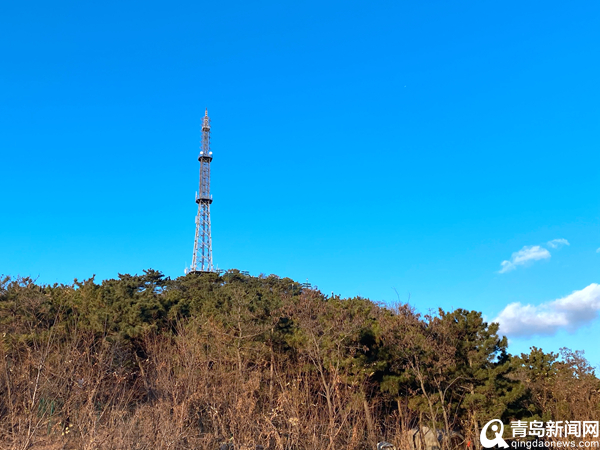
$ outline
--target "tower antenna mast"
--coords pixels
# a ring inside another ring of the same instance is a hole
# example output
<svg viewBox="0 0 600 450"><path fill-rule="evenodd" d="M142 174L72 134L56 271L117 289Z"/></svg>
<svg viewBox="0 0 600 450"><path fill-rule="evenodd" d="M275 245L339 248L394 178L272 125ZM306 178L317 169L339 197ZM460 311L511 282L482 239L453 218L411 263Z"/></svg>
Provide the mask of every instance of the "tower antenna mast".
<svg viewBox="0 0 600 450"><path fill-rule="evenodd" d="M212 160L212 153L210 149L210 124L211 122L206 109L202 122L202 133L200 151L198 159L200 163L200 171L199 192L196 196L196 202L198 205L198 209L196 217L196 226L194 247L192 264L188 272L214 272L212 256L211 224L210 217L210 206L213 200L210 191L210 164Z"/></svg>

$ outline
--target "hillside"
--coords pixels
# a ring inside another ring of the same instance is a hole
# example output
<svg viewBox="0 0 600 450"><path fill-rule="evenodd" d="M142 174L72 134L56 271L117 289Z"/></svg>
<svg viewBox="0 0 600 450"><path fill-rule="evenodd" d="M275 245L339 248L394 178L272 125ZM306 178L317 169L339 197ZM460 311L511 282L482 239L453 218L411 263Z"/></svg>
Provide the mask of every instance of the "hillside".
<svg viewBox="0 0 600 450"><path fill-rule="evenodd" d="M408 431L420 425L457 432L441 442L443 449L478 447L480 427L490 420L596 420L600 415L600 382L581 353L564 349L560 356L534 348L526 355L509 355L506 338L497 335L498 325L485 323L480 312L460 309L422 316L409 305L384 306L363 298L331 298L288 279L271 276L250 277L235 270L222 274L192 274L172 280L152 269L141 275L124 275L98 283L93 279L66 285L37 285L33 280L7 277L0 281L0 440L2 448L128 449L216 449L222 443L233 442L238 450L261 445L269 449L365 449L384 439L408 450Z"/></svg>

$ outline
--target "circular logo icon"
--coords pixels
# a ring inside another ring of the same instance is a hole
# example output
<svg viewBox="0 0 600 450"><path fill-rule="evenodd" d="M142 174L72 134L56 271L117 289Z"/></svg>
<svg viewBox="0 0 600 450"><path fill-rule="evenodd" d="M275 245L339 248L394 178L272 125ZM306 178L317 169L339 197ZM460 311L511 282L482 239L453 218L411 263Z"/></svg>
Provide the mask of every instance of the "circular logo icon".
<svg viewBox="0 0 600 450"><path fill-rule="evenodd" d="M504 433L503 423L498 419L493 419L486 424L481 431L480 435L480 439L481 445L485 448L491 448L496 445L503 448L508 448L509 446L503 438L503 431ZM487 434L488 427L491 425L492 432L494 432L495 436L493 439L488 439Z"/></svg>

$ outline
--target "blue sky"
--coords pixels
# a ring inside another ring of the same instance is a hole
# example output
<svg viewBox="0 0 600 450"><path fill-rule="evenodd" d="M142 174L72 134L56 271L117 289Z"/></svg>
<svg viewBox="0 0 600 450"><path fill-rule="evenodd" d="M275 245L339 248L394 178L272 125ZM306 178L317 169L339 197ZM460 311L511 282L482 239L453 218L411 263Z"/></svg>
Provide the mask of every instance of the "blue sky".
<svg viewBox="0 0 600 450"><path fill-rule="evenodd" d="M99 280L154 267L172 277L180 276L192 257L201 118L207 106L212 120L213 259L220 268L286 276L344 296L360 295L386 303L409 300L421 312L462 307L482 311L489 320L501 317L513 352L526 351L532 344L553 352L564 346L585 351L593 365L599 365L600 299L600 211L600 111L599 4L595 2L310 2L32 2L3 3L0 14L0 152L1 156L0 273L36 277L43 283L66 283L95 276ZM552 247L557 238L569 242Z"/></svg>

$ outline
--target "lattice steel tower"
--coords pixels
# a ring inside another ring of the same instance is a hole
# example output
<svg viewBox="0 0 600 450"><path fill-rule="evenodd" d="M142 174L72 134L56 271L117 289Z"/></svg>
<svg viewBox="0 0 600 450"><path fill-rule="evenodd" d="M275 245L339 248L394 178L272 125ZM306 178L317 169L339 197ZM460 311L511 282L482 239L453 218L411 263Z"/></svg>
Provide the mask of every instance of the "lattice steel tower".
<svg viewBox="0 0 600 450"><path fill-rule="evenodd" d="M211 224L210 219L210 206L212 202L212 197L210 193L210 164L212 160L212 153L210 150L210 119L206 108L202 124L201 150L198 159L200 163L200 170L199 193L196 194L196 201L198 208L196 219L196 226L193 259L189 272L214 272L212 257Z"/></svg>

